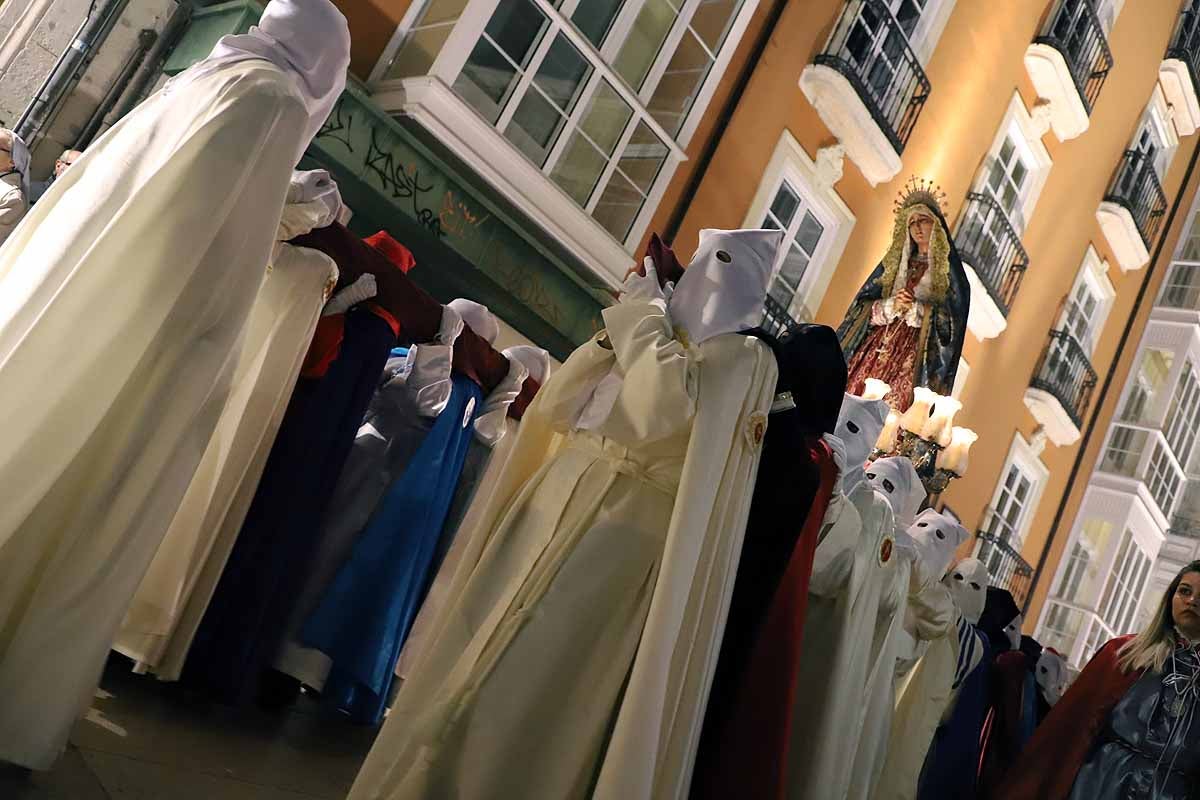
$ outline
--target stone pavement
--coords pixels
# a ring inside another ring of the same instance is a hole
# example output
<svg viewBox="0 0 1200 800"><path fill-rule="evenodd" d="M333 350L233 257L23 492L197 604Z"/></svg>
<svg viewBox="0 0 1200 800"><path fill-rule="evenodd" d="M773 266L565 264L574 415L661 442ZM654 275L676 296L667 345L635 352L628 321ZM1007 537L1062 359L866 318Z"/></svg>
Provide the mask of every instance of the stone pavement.
<svg viewBox="0 0 1200 800"><path fill-rule="evenodd" d="M31 773L0 766L0 799L5 800L344 800L377 731L325 715L306 697L292 711L272 713L213 705L175 686L130 673L128 662L113 658L90 712L74 729L69 750L49 773Z"/></svg>

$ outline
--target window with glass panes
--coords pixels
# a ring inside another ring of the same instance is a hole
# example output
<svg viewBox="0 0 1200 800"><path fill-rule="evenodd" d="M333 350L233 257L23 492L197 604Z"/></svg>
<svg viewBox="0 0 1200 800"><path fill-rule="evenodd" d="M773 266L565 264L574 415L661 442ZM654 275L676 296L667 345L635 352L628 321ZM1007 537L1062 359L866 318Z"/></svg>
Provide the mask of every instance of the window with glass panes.
<svg viewBox="0 0 1200 800"><path fill-rule="evenodd" d="M1100 301L1087 281L1080 280L1077 284L1063 314L1063 328L1090 354L1093 346L1094 332L1094 325Z"/></svg>
<svg viewBox="0 0 1200 800"><path fill-rule="evenodd" d="M1161 304L1168 307L1194 310L1200 311L1200 264L1176 262L1173 266L1163 290ZM1194 257L1200 257L1200 237L1188 240L1185 250L1191 250Z"/></svg>
<svg viewBox="0 0 1200 800"><path fill-rule="evenodd" d="M815 255L825 229L815 214L811 205L795 185L785 178L781 183L770 206L764 216L762 227L785 231L784 242L781 246L769 292L770 297L784 309L790 308L810 263Z"/></svg>
<svg viewBox="0 0 1200 800"><path fill-rule="evenodd" d="M1003 481L997 491L994 509L989 526L989 533L1004 541L1019 545L1022 532L1022 527L1035 482L1017 463L1011 463L1008 468ZM999 558L1002 554L994 550L995 557ZM989 571L993 571L993 565L989 565Z"/></svg>
<svg viewBox="0 0 1200 800"><path fill-rule="evenodd" d="M1174 354L1168 350L1150 348L1144 352L1135 378L1126 398L1120 416L1122 421L1145 426L1152 426L1156 423L1155 412L1156 401L1160 392L1164 389L1174 360Z"/></svg>
<svg viewBox="0 0 1200 800"><path fill-rule="evenodd" d="M1166 416L1165 434L1173 452L1180 463L1187 463L1190 458L1200 424L1200 382L1189 359L1185 364Z"/></svg>
<svg viewBox="0 0 1200 800"><path fill-rule="evenodd" d="M1131 532L1126 530L1109 576L1101 602L1099 615L1114 633L1126 633L1136 611L1149 571L1151 561L1137 545Z"/></svg>
<svg viewBox="0 0 1200 800"><path fill-rule="evenodd" d="M683 153L677 140L743 4L741 0L429 0L403 41L384 76L387 80L429 74L455 26L483 13L491 15L451 81L454 91L615 238L626 243L670 153Z"/></svg>
<svg viewBox="0 0 1200 800"><path fill-rule="evenodd" d="M1109 442L1099 468L1102 471L1128 477L1135 477L1150 434L1149 430L1122 425L1114 425L1110 437Z"/></svg>
<svg viewBox="0 0 1200 800"><path fill-rule="evenodd" d="M877 101L887 96L896 73L904 69L904 50L916 44L915 40L922 16L931 4L931 0L887 0L887 8L899 28L887 24L886 18L882 17L878 6L854 0L849 0L857 6L857 17L852 24L851 31L847 39L847 49L854 60L864 67L859 74L865 74L868 86Z"/></svg>
<svg viewBox="0 0 1200 800"><path fill-rule="evenodd" d="M1184 480L1183 473L1173 460L1168 447L1163 441L1159 439L1151 456L1146 477L1147 487L1164 516L1170 517L1173 512L1176 499Z"/></svg>

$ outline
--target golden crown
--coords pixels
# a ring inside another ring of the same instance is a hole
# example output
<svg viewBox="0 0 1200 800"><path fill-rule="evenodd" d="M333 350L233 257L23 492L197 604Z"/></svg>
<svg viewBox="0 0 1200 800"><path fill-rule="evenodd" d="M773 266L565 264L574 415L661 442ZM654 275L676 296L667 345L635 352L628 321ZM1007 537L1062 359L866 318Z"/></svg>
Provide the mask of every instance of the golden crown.
<svg viewBox="0 0 1200 800"><path fill-rule="evenodd" d="M944 213L944 203L947 196L940 186L929 180L912 176L904 185L898 195L893 208L896 212L916 204L921 204Z"/></svg>

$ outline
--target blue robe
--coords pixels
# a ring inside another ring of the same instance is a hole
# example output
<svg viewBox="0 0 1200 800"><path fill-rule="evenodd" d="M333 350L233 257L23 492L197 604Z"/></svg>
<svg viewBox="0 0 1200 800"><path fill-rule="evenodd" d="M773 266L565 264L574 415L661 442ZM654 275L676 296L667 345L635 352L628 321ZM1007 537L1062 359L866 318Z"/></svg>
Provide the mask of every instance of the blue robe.
<svg viewBox="0 0 1200 800"><path fill-rule="evenodd" d="M922 800L973 800L977 795L977 779L980 757L980 737L990 702L990 666L992 662L991 650L984 635L960 617L959 626L960 655L954 684L959 691L950 720L937 728L922 771L918 796ZM974 669L967 672L972 652L982 648L982 658Z"/></svg>
<svg viewBox="0 0 1200 800"><path fill-rule="evenodd" d="M392 485L334 581L302 631L302 642L327 654L333 663L323 691L325 700L364 724L381 721L399 654L429 584L443 526L461 474L477 411L483 406L481 389L469 379L455 374L452 397L401 477Z"/></svg>
<svg viewBox="0 0 1200 800"><path fill-rule="evenodd" d="M183 680L228 702L243 703L258 699L261 679L268 671L280 646L300 581L308 573L317 544L321 521L396 337L388 322L367 310L355 307L347 313L341 350L326 375L318 379L300 379L289 404L247 517L199 628L185 666Z"/></svg>

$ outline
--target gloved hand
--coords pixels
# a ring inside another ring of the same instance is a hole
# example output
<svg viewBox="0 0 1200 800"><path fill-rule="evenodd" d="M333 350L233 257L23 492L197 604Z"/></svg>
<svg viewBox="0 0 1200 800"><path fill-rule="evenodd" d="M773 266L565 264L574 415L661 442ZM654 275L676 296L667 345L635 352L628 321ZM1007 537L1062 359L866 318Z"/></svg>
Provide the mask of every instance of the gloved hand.
<svg viewBox="0 0 1200 800"><path fill-rule="evenodd" d="M659 282L657 272L652 260L648 256L644 261L645 276L640 275L635 271L631 272L624 281L618 302L634 301L639 302L667 301Z"/></svg>
<svg viewBox="0 0 1200 800"><path fill-rule="evenodd" d="M833 487L833 495L843 494L843 477L845 473L847 460L846 446L842 439L835 435L827 433L822 436L823 441L830 447L837 472Z"/></svg>

